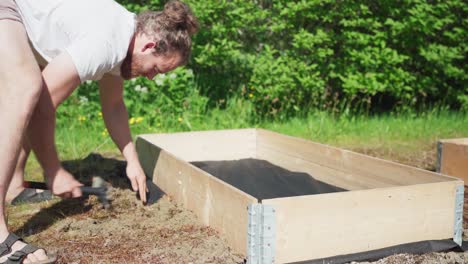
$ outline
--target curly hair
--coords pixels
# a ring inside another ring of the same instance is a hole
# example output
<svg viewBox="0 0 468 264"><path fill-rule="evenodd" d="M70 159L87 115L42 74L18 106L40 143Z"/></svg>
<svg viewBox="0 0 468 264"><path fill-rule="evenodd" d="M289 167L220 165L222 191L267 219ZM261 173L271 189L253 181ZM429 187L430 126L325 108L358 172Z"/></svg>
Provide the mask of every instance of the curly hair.
<svg viewBox="0 0 468 264"><path fill-rule="evenodd" d="M163 11L144 11L137 15L137 33L143 33L149 36L154 36L154 41L158 42L156 49L156 53L161 54L165 54L169 52L178 52L181 56L181 64L186 64L191 54L191 36L197 32L199 27L196 17L192 13L190 7L186 4L177 0L172 0L165 4Z"/></svg>

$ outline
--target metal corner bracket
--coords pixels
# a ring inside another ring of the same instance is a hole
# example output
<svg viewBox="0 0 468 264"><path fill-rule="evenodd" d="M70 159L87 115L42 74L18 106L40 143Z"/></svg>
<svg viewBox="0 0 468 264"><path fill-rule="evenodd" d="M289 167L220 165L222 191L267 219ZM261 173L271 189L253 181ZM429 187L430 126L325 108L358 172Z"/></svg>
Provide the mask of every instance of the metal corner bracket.
<svg viewBox="0 0 468 264"><path fill-rule="evenodd" d="M255 204L250 204L248 207L248 217L247 240L247 264L270 264L275 262L274 257L275 256L276 230L275 209L273 205Z"/></svg>
<svg viewBox="0 0 468 264"><path fill-rule="evenodd" d="M443 146L441 141L438 141L437 144L437 153L436 168L436 172L440 173L442 168L441 165L442 167L441 161L442 163L442 152Z"/></svg>
<svg viewBox="0 0 468 264"><path fill-rule="evenodd" d="M454 233L453 241L456 243L460 246L462 245L463 219L463 215L464 193L464 185L459 185L457 186L456 187L455 208Z"/></svg>

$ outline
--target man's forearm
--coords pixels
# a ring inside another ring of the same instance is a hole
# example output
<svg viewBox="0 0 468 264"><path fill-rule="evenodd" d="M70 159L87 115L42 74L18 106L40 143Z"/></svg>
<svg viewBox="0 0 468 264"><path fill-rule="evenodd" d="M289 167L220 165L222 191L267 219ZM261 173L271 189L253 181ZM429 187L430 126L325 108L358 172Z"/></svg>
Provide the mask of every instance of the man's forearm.
<svg viewBox="0 0 468 264"><path fill-rule="evenodd" d="M43 88L43 90L35 110L31 118L29 126L27 131L29 140L32 148L47 177L54 176L60 167L60 163L54 141L55 129L55 108L48 90Z"/></svg>
<svg viewBox="0 0 468 264"><path fill-rule="evenodd" d="M133 190L138 192L139 196L143 203L147 202L146 197L147 188L146 183L146 177L138 158L135 147L132 141L128 120L128 114L122 98L121 96L116 96L111 100L107 101L104 99L103 108L102 108L104 120L109 131L109 133L127 161L126 174L130 181ZM103 96L100 98L107 98Z"/></svg>
<svg viewBox="0 0 468 264"><path fill-rule="evenodd" d="M109 133L127 161L126 174L130 181L133 190L138 192L142 201L146 203L146 193L147 189L146 182L146 177L138 158L135 147L132 140L129 126L127 109L126 109L123 98L123 79L112 75L105 75L99 84L100 90L100 96L104 121L109 132Z"/></svg>
<svg viewBox="0 0 468 264"><path fill-rule="evenodd" d="M55 115L57 106L66 99L80 83L79 77L75 67L69 55L64 52L53 59L44 69L42 73L44 85L37 105L31 118L27 133L31 146L47 177L54 177L61 167L54 141L55 133Z"/></svg>
<svg viewBox="0 0 468 264"><path fill-rule="evenodd" d="M128 162L138 162L138 157L132 139L128 122L128 114L126 108L122 100L122 102L115 105L110 109L103 109L103 114L106 126L108 130L110 135L117 146L127 161Z"/></svg>

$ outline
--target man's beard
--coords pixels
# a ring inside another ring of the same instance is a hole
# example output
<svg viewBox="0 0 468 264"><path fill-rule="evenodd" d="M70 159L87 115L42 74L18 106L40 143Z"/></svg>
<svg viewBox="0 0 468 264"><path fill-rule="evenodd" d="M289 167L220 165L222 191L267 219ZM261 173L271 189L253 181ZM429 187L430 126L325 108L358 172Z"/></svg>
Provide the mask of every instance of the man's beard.
<svg viewBox="0 0 468 264"><path fill-rule="evenodd" d="M126 80L128 80L139 75L138 69L140 65L138 59L134 58L133 57L131 53L128 53L126 57L122 63L120 67L121 73L121 77Z"/></svg>

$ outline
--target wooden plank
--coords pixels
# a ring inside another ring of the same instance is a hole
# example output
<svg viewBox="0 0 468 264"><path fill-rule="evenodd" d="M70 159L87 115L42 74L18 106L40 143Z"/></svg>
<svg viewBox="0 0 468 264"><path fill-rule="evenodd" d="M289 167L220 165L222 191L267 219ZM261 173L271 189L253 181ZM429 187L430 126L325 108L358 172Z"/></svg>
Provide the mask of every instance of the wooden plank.
<svg viewBox="0 0 468 264"><path fill-rule="evenodd" d="M461 145L468 145L468 138L456 138L452 139L443 139L439 141L446 143L444 142L451 143Z"/></svg>
<svg viewBox="0 0 468 264"><path fill-rule="evenodd" d="M459 139L441 140L440 143L442 144L439 155L440 155L440 172L444 174L450 175L461 179L465 181L465 183L468 182L468 138L463 138Z"/></svg>
<svg viewBox="0 0 468 264"><path fill-rule="evenodd" d="M460 181L453 181L409 186L356 191L263 200L262 204L269 204L275 206L276 229L276 263L295 262L379 249L400 244L427 240L448 239L453 237L454 225L454 214L456 186L464 184Z"/></svg>
<svg viewBox="0 0 468 264"><path fill-rule="evenodd" d="M143 137L139 136L138 135L135 141L136 150L141 164L147 178L152 178L155 166L159 156L161 149L157 147L148 141Z"/></svg>
<svg viewBox="0 0 468 264"><path fill-rule="evenodd" d="M257 199L223 182L207 173L163 150L162 150L156 163L153 176L154 183L160 187L163 191L171 196L178 203L183 204L184 207L194 212L199 218L203 224L208 225L214 228L224 235L227 240L236 252L246 254L247 232L247 205L257 203Z"/></svg>
<svg viewBox="0 0 468 264"><path fill-rule="evenodd" d="M304 159L285 154L279 151L265 147L259 147L257 150L257 158L260 159L266 160L276 165L293 172L305 172L315 179L348 190L357 190L374 188L374 186L384 187L387 186L371 178L357 177L350 173L348 173L328 167L317 164Z"/></svg>
<svg viewBox="0 0 468 264"><path fill-rule="evenodd" d="M357 153L317 143L303 139L288 136L265 130L257 129L257 158L266 157L268 152L277 152L270 156L281 154L285 156L290 156L289 161L303 160L331 169L342 172L350 181L361 182L368 182L364 185L373 188L410 185L416 184L456 180L457 179L428 171L385 160L380 159ZM339 181L335 179L326 179L325 182L329 183ZM320 174L320 172L310 171L309 174ZM290 168L301 169L297 165ZM336 177L330 174L329 177ZM290 165L295 162L289 162Z"/></svg>
<svg viewBox="0 0 468 264"><path fill-rule="evenodd" d="M186 132L167 134L149 134L138 136L158 146L163 149L168 150L177 157L186 161L204 161L231 160L247 158L253 158L255 155L256 133L254 129L241 129L237 130L202 131L196 132Z"/></svg>
<svg viewBox="0 0 468 264"><path fill-rule="evenodd" d="M372 157L362 154L356 153L349 151L344 151L343 159L344 159L345 168L352 171L357 176L361 175L380 179L388 183L402 186L426 183L432 183L450 181L456 181L459 179L430 171L402 164L382 159Z"/></svg>

